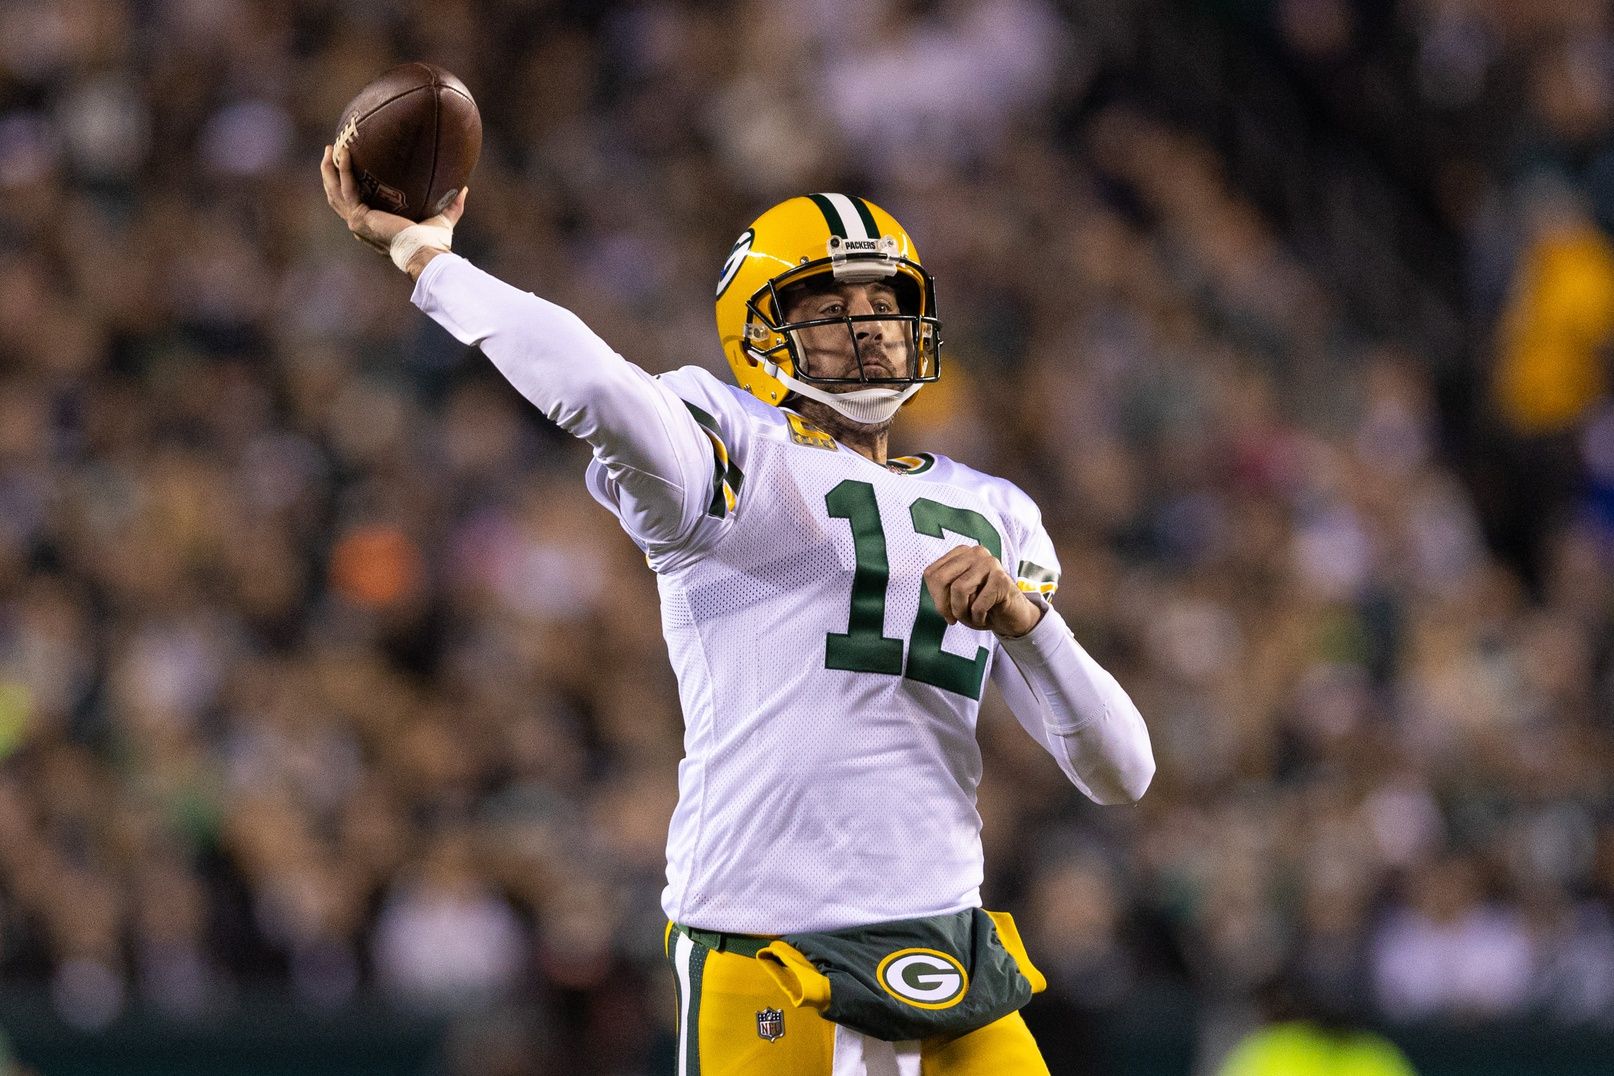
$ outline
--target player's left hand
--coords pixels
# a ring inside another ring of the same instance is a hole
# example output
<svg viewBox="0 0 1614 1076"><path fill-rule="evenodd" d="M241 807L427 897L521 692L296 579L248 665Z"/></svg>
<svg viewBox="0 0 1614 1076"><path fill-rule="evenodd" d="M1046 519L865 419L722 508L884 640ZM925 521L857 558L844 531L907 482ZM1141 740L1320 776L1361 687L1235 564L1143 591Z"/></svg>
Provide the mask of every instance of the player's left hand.
<svg viewBox="0 0 1614 1076"><path fill-rule="evenodd" d="M1013 638L1026 634L1040 622L1044 611L1020 591L1014 579L991 552L981 545L956 547L928 566L922 576L937 609L949 625L960 622L976 630L990 630L1000 636Z"/></svg>

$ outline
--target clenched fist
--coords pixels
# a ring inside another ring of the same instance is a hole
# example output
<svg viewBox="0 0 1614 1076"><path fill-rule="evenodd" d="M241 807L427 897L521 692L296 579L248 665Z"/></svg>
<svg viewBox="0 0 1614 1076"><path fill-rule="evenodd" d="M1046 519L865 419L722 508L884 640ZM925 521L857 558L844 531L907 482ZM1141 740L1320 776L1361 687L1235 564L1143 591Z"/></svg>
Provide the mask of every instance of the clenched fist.
<svg viewBox="0 0 1614 1076"><path fill-rule="evenodd" d="M948 624L961 623L978 630L990 630L1000 636L1012 638L1028 634L1040 621L1044 611L1020 591L1014 579L991 552L981 545L956 547L924 569L923 578L935 605Z"/></svg>

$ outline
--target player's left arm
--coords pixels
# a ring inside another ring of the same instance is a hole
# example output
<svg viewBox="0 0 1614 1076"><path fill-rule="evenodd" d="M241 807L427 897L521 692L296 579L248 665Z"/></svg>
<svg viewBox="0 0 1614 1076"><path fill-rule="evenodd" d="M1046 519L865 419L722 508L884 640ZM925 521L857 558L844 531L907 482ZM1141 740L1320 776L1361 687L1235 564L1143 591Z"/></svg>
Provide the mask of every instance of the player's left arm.
<svg viewBox="0 0 1614 1076"><path fill-rule="evenodd" d="M936 606L948 623L963 623L978 630L991 630L1000 637L1001 653L992 675L1022 726L1055 758L1063 771L1088 797L1101 804L1135 803L1149 786L1155 767L1148 731L1141 715L1119 683L1082 648L1060 615L1041 594L1031 597L989 550L979 545L954 548L927 568L924 581Z"/></svg>

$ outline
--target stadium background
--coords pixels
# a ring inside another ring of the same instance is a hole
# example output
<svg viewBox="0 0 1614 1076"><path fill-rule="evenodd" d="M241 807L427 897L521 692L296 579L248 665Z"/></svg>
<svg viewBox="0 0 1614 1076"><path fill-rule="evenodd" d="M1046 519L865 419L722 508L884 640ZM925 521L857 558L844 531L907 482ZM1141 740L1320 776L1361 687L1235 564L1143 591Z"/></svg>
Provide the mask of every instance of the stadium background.
<svg viewBox="0 0 1614 1076"><path fill-rule="evenodd" d="M1065 565L1061 609L1150 720L1160 774L1138 808L1093 808L995 705L983 713L988 904L1014 909L1052 987L1027 1010L1057 1073L1204 1073L1282 997L1389 1031L1424 1073L1606 1073L1614 1056L1614 631L1614 413L1606 380L1614 317L1614 20L1585 0L726 0L719 2L0 0L0 1017L17 1073L637 1074L669 1071L670 1007L656 902L681 729L648 570L578 481L585 455L407 303L408 282L348 238L321 198L315 164L343 103L368 79L404 58L442 62L478 95L488 135L456 246L482 266L574 309L624 355L652 369L720 362L708 296L733 234L773 200L810 189L864 192L903 219L939 280L947 363L899 424L896 450L939 449L1019 482L1041 503Z"/></svg>

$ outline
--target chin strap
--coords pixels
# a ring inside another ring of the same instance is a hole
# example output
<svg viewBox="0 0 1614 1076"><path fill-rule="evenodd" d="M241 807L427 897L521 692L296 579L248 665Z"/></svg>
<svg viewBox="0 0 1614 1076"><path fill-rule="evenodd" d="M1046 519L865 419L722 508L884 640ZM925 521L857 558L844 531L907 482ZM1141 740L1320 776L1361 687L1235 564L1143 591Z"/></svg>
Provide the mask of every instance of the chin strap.
<svg viewBox="0 0 1614 1076"><path fill-rule="evenodd" d="M917 381L902 388L886 386L869 386L842 393L834 393L805 383L782 371L778 364L762 358L764 369L789 389L807 398L825 404L853 421L866 424L879 424L889 421L903 404L923 386Z"/></svg>

